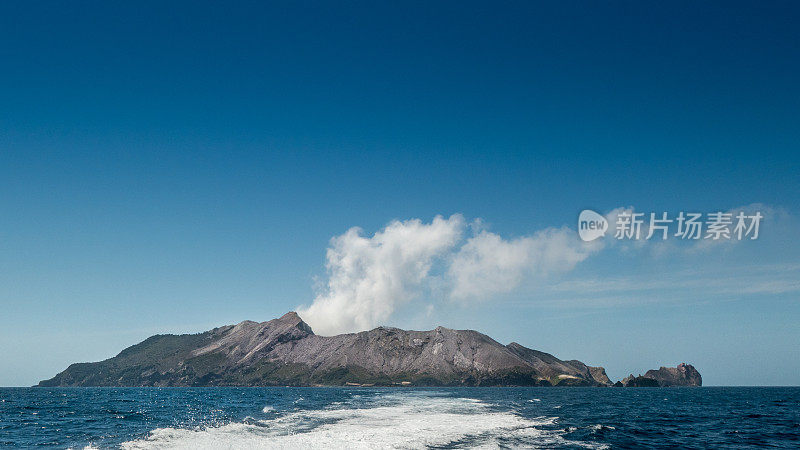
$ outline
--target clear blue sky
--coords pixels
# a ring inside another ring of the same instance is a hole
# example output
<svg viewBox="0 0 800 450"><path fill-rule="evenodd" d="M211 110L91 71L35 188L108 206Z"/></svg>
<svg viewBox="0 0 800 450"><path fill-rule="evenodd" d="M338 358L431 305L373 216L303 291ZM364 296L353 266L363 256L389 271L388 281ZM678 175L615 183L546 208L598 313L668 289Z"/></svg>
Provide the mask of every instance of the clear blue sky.
<svg viewBox="0 0 800 450"><path fill-rule="evenodd" d="M434 314L419 319L411 302L387 324L420 329L439 325L478 329L507 344L511 340L564 357L605 365L612 378L684 361L697 365L708 384L800 384L800 246L797 242L800 184L800 8L794 1L742 4L735 2L459 2L380 2L212 2L13 2L0 7L0 385L31 385L76 362L104 359L154 333L199 331L246 319L264 321L313 300L315 283L325 279L325 252L331 238L359 225L370 236L394 219L431 221L437 214L483 220L493 232L509 239L564 225L574 228L579 211L632 206L641 211L717 211L758 203L777 212L758 241L696 253L614 250L582 262L563 279L524 282L511 293L465 305L436 298L416 299L437 305ZM617 282L598 296L579 288L584 280ZM779 287L747 290L750 285Z"/></svg>

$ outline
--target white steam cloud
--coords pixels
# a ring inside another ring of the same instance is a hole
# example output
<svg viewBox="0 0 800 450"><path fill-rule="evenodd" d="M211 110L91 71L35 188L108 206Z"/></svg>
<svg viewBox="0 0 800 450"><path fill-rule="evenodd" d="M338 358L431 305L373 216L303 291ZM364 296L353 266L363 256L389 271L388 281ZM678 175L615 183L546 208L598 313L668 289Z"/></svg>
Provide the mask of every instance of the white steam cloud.
<svg viewBox="0 0 800 450"><path fill-rule="evenodd" d="M527 276L567 271L601 247L598 243L588 244L579 241L575 232L567 228L548 228L530 236L507 240L486 230L473 231L471 237L463 238L469 228L462 215L454 215L446 219L438 215L429 224L417 219L394 221L368 238L359 227L352 228L342 235L333 238L327 252L328 282L309 307L298 307L300 315L320 334L325 335L365 330L386 322L399 306L425 294L437 296L456 301L481 299L513 290ZM480 225L478 220L471 225Z"/></svg>
<svg viewBox="0 0 800 450"><path fill-rule="evenodd" d="M467 240L465 244L455 253L447 272L451 285L450 297L455 300L476 299L510 291L517 287L525 276L540 275L571 270L575 265L588 257L590 253L600 247L599 243L593 244L583 243L577 239L574 231L566 228L549 228L529 236L506 241L498 235L484 230Z"/></svg>
<svg viewBox="0 0 800 450"><path fill-rule="evenodd" d="M326 290L317 296L310 308L300 308L299 314L309 322L316 332L324 335L368 329L387 320L398 305L417 297L430 277L430 272L435 260L451 251L461 239L465 221L461 215L454 215L447 219L438 216L429 224L424 224L418 219L392 222L383 230L376 233L371 237L364 237L361 229L356 227L350 229L343 235L333 238L327 253L328 280Z"/></svg>

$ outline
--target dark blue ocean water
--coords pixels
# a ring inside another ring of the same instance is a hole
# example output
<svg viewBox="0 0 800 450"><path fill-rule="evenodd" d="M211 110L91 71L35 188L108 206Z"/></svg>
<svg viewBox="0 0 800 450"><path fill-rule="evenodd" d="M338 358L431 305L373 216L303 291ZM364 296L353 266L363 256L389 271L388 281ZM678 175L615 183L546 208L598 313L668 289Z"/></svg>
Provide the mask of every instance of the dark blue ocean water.
<svg viewBox="0 0 800 450"><path fill-rule="evenodd" d="M711 388L702 388L342 388L0 388L0 445L23 448L46 446L61 448L288 448L513 448L517 447L574 448L628 448L632 447L733 448L758 447L800 448L800 388Z"/></svg>

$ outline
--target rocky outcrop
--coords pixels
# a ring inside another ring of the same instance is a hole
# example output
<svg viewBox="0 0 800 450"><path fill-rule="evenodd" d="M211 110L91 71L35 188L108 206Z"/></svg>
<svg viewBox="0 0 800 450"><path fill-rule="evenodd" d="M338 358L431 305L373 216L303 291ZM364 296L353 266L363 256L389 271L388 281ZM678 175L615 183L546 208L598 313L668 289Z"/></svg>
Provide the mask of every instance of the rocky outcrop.
<svg viewBox="0 0 800 450"><path fill-rule="evenodd" d="M661 387L684 386L702 386L702 378L700 374L692 365L681 363L677 367L673 368L662 367L657 370L649 370L645 374L635 377L631 374L620 382L616 383L615 386L634 387Z"/></svg>
<svg viewBox="0 0 800 450"><path fill-rule="evenodd" d="M700 374L692 365L682 363L674 368L662 367L657 370L650 370L646 372L644 376L650 378L654 379L658 382L660 386L702 386L702 378Z"/></svg>
<svg viewBox="0 0 800 450"><path fill-rule="evenodd" d="M610 386L612 383L605 371L604 367L589 367L589 371L593 378L602 384Z"/></svg>
<svg viewBox="0 0 800 450"><path fill-rule="evenodd" d="M635 377L632 374L621 381L621 386L628 387L660 387L658 381L652 378L647 377L639 375Z"/></svg>
<svg viewBox="0 0 800 450"><path fill-rule="evenodd" d="M485 335L471 330L454 330L441 327L428 331L410 331L383 326L369 331L325 337L315 335L310 327L293 311L280 318L262 323L247 321L192 335L157 335L122 351L118 356L100 362L73 364L50 380L41 381L38 386L179 386L362 385L529 386L606 386L611 384L602 367L588 366L579 361L563 361L550 354L530 349L516 343L505 346Z"/></svg>

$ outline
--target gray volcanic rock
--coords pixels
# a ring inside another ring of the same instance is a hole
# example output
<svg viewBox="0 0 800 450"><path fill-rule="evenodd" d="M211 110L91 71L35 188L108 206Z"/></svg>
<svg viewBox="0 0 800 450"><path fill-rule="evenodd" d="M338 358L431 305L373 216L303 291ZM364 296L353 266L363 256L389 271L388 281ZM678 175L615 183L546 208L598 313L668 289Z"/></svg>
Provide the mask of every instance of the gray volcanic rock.
<svg viewBox="0 0 800 450"><path fill-rule="evenodd" d="M702 386L702 378L700 374L692 365L681 363L677 367L673 368L662 367L657 370L650 370L646 372L644 376L650 378L654 379L658 382L660 386Z"/></svg>
<svg viewBox="0 0 800 450"><path fill-rule="evenodd" d="M700 374L692 365L681 363L677 367L673 368L662 367L657 370L649 370L645 374L634 377L632 374L621 381L621 385L627 387L660 387L683 386L702 386L702 378Z"/></svg>
<svg viewBox="0 0 800 450"><path fill-rule="evenodd" d="M592 377L593 378L602 384L609 386L613 384L606 374L604 367L588 367L589 370Z"/></svg>
<svg viewBox="0 0 800 450"><path fill-rule="evenodd" d="M659 382L655 379L640 375L635 377L632 374L622 380L621 385L625 387L660 387Z"/></svg>
<svg viewBox="0 0 800 450"><path fill-rule="evenodd" d="M455 330L439 327L430 331L412 331L383 327L364 332L325 337L315 335L310 327L293 311L280 318L262 323L247 321L193 335L157 335L124 350L117 356L100 362L73 364L50 380L41 381L38 386L198 386L341 385L349 384L376 385L520 386L528 385L561 386L606 386L611 384L602 367L590 367L579 361L562 361L552 355L527 348L515 343L505 346L482 334L471 330Z"/></svg>

